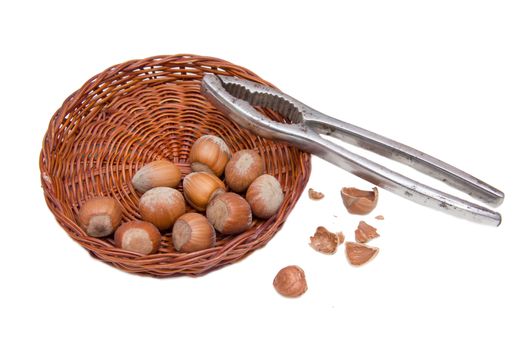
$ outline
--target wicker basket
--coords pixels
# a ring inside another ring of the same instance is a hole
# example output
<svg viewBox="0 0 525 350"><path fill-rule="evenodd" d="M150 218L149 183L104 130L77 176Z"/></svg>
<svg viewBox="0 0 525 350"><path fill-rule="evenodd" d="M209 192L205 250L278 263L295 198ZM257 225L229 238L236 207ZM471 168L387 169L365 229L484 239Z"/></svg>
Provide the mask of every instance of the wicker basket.
<svg viewBox="0 0 525 350"><path fill-rule="evenodd" d="M72 238L85 248L95 257L125 271L154 276L199 275L240 260L256 249L265 245L279 230L301 194L310 174L310 155L288 145L263 139L240 128L222 115L200 93L200 80L204 72L237 76L270 85L248 70L216 58L188 55L174 55L135 60L113 66L90 79L77 91L67 98L60 109L53 115L44 139L40 159L41 180L46 201L58 222ZM268 220L254 220L252 228L237 236L218 236L216 247L192 253L178 253L174 251L169 233L164 234L160 250L157 254L145 256L115 248L112 238L100 239L87 236L76 222L79 207L89 198L105 195L115 198L122 204L125 221L140 219L138 208L139 196L132 187L130 181L135 172L146 163L159 159L169 159L180 166L183 176L191 171L187 162L190 148L194 141L203 134L215 134L223 138L233 151L241 149L257 149L264 159L267 173L277 176L285 191L285 200L279 212ZM283 117L271 110L258 109L272 119L283 121Z"/></svg>

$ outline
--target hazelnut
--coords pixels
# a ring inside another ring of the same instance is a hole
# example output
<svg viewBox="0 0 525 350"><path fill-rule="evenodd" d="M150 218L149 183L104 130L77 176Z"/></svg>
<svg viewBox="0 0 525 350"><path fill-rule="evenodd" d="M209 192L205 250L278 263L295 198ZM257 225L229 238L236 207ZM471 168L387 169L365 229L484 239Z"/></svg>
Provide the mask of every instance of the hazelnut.
<svg viewBox="0 0 525 350"><path fill-rule="evenodd" d="M133 221L122 224L115 232L115 245L119 248L129 251L145 255L156 253L160 247L161 235L158 229L152 223L136 220L138 221Z"/></svg>
<svg viewBox="0 0 525 350"><path fill-rule="evenodd" d="M329 231L323 226L319 226L316 230L314 236L310 237L310 244L313 249L319 252L326 254L334 254L336 251L339 244L339 239L338 235Z"/></svg>
<svg viewBox="0 0 525 350"><path fill-rule="evenodd" d="M236 234L244 231L252 224L252 215L250 206L244 198L237 194L230 192L217 195L207 206L206 213L207 218L216 230L224 234Z"/></svg>
<svg viewBox="0 0 525 350"><path fill-rule="evenodd" d="M166 160L158 160L149 163L139 169L132 179L132 186L138 191L143 193L152 188L157 187L175 187L179 184L181 177L181 173L176 164Z"/></svg>
<svg viewBox="0 0 525 350"><path fill-rule="evenodd" d="M195 172L199 172L201 171L210 173L217 176L221 176L228 161L231 157L231 152L225 142L219 137L211 135L205 135L196 140L191 149L189 156L189 161L191 165L191 169Z"/></svg>
<svg viewBox="0 0 525 350"><path fill-rule="evenodd" d="M185 213L185 201L183 195L178 190L168 187L156 187L145 192L140 199L139 204L139 211L143 220L147 221L155 225L160 230L171 228L178 217Z"/></svg>
<svg viewBox="0 0 525 350"><path fill-rule="evenodd" d="M307 285L304 272L299 266L291 265L293 266L288 266L280 270L277 274L274 279L273 284L278 293L286 297L298 297L306 292L307 288Z"/></svg>
<svg viewBox="0 0 525 350"><path fill-rule="evenodd" d="M180 252L192 252L212 247L215 243L215 233L214 229L208 221L203 215L196 213L188 213L181 216L174 224L172 232L172 237L174 248Z"/></svg>
<svg viewBox="0 0 525 350"><path fill-rule="evenodd" d="M225 185L219 178L212 174L204 172L196 172L186 175L183 181L183 188L184 196L190 205L198 211L204 211L210 200L215 196L221 193L225 192Z"/></svg>
<svg viewBox="0 0 525 350"><path fill-rule="evenodd" d="M260 218L265 219L269 218L278 211L284 200L284 196L283 191L279 182L276 178L268 174L264 174L255 179L249 187L246 193L246 199L250 205L251 208L254 215Z"/></svg>
<svg viewBox="0 0 525 350"><path fill-rule="evenodd" d="M308 193L310 199L315 200L319 200L323 198L324 198L324 194L320 192L316 191L313 188L309 188Z"/></svg>
<svg viewBox="0 0 525 350"><path fill-rule="evenodd" d="M346 187L341 189L341 195L344 205L349 213L353 214L364 215L369 213L376 207L378 199L378 190L375 186L372 191L366 191L360 190L356 188L350 187Z"/></svg>
<svg viewBox="0 0 525 350"><path fill-rule="evenodd" d="M342 232L338 232L337 235L338 241L338 245L342 244L344 242L345 238L345 236Z"/></svg>
<svg viewBox="0 0 525 350"><path fill-rule="evenodd" d="M358 227L355 231L355 240L360 243L366 243L372 239L379 237L379 235L376 228L368 224L364 221L360 221Z"/></svg>
<svg viewBox="0 0 525 350"><path fill-rule="evenodd" d="M225 181L229 186L232 191L240 193L245 191L252 182L264 172L264 164L263 160L256 151L250 150L240 150L234 154L226 166L225 171Z"/></svg>
<svg viewBox="0 0 525 350"><path fill-rule="evenodd" d="M366 263L375 257L379 253L379 248L369 246L365 244L353 242L345 242L346 254L348 259L351 264L356 266L360 266Z"/></svg>
<svg viewBox="0 0 525 350"><path fill-rule="evenodd" d="M113 233L116 228L120 225L122 218L122 210L120 204L115 199L108 197L96 197L85 202L80 208L78 218L79 223L83 230L91 237L104 237Z"/></svg>

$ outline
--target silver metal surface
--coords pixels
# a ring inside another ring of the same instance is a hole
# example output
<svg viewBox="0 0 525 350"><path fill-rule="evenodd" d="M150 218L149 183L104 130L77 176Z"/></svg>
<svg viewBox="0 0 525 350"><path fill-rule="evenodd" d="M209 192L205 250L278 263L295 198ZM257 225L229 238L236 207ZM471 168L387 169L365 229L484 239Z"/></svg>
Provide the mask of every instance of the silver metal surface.
<svg viewBox="0 0 525 350"><path fill-rule="evenodd" d="M417 203L440 210L446 213L480 223L498 226L501 221L501 215L489 209L443 192L413 180L352 152L320 136L320 134L329 135L410 166L419 171L440 180L481 201L495 207L503 202L504 196L502 192L480 180L448 164L420 151L361 128L325 115L309 107L297 100L274 89L246 80L234 77L205 74L201 86L202 93L222 112L236 123L254 133L269 139L285 141L305 151L316 155L376 185ZM271 109L286 117L291 122L283 123L270 120L252 106L259 106Z"/></svg>

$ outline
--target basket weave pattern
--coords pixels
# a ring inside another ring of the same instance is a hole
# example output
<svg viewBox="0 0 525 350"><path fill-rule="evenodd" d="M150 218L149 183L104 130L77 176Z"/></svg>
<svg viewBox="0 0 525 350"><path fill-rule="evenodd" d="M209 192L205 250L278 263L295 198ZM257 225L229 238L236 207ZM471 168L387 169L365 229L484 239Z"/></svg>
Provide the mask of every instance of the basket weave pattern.
<svg viewBox="0 0 525 350"><path fill-rule="evenodd" d="M216 58L188 55L154 57L131 61L111 67L90 79L77 91L68 97L52 118L44 139L40 159L41 180L47 204L59 223L72 238L97 258L125 271L154 276L199 275L240 260L256 249L265 245L279 230L301 194L310 174L310 155L288 145L263 139L240 128L215 109L200 93L200 80L205 72L235 76L272 86L248 70ZM192 253L179 253L174 251L169 233L164 233L160 250L157 254L144 256L116 248L111 237L102 239L87 236L76 222L79 207L87 200L96 196L111 196L119 201L123 209L124 221L139 219L138 204L140 196L131 185L131 178L140 167L153 160L164 159L173 161L180 167L183 176L191 172L187 161L192 143L203 134L214 134L224 139L233 152L242 149L253 149L258 151L264 159L267 173L274 175L280 182L285 193L285 200L279 212L268 220L255 220L249 230L237 236L218 236L216 247ZM270 110L259 108L269 119L284 121L282 116Z"/></svg>

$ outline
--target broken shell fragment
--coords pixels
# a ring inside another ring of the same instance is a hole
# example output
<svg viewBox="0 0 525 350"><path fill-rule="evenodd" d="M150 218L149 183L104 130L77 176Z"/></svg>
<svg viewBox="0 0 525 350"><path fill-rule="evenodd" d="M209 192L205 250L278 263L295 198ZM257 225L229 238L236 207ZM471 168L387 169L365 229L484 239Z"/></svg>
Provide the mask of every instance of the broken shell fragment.
<svg viewBox="0 0 525 350"><path fill-rule="evenodd" d="M323 198L324 198L324 194L320 192L316 191L313 188L309 188L308 193L310 199L315 200L319 200Z"/></svg>
<svg viewBox="0 0 525 350"><path fill-rule="evenodd" d="M346 252L347 258L352 265L356 266L360 266L366 263L375 257L379 253L379 248L369 246L365 244L353 242L346 242L345 244L346 248Z"/></svg>
<svg viewBox="0 0 525 350"><path fill-rule="evenodd" d="M360 221L358 227L355 231L355 240L360 243L366 243L372 239L376 238L380 236L377 232L376 228L368 224L364 221Z"/></svg>
<svg viewBox="0 0 525 350"><path fill-rule="evenodd" d="M316 230L314 236L310 237L310 244L313 249L319 252L326 254L334 254L336 251L339 244L339 239L338 234L333 233L329 231L323 226L319 226Z"/></svg>
<svg viewBox="0 0 525 350"><path fill-rule="evenodd" d="M338 241L338 245L342 244L344 242L345 238L345 236L342 232L338 232L337 235Z"/></svg>
<svg viewBox="0 0 525 350"><path fill-rule="evenodd" d="M366 191L351 187L346 187L341 189L341 195L344 205L349 213L354 214L361 215L365 215L369 213L376 207L378 199L378 190L376 186L370 191Z"/></svg>

